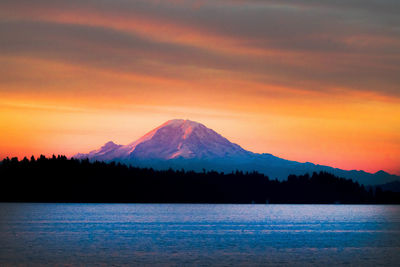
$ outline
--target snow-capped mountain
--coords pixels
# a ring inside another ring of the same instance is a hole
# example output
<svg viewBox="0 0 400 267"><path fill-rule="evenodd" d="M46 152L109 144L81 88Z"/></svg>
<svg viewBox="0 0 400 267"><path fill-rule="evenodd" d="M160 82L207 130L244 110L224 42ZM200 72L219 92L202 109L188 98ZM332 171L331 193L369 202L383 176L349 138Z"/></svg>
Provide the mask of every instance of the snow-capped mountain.
<svg viewBox="0 0 400 267"><path fill-rule="evenodd" d="M237 170L248 171L256 171L266 174L271 178L286 179L289 174L302 174L322 171L326 171L341 177L349 178L367 185L375 185L400 180L400 177L381 171L373 174L362 171L347 171L335 168L309 163L301 163L287 160L268 154L259 154L248 151L233 143L214 131L199 123L188 120L176 119L167 122L149 132L134 142L127 145L119 145L110 141L100 148L85 154L77 154L73 158L103 161L116 161L143 167L150 167L158 169L174 168L200 171L204 169L228 172Z"/></svg>
<svg viewBox="0 0 400 267"><path fill-rule="evenodd" d="M227 158L234 158L243 157L253 154L245 150L238 145L231 142L214 131L206 127L202 124L188 120L177 119L168 121L160 126L149 132L136 141L127 145L117 145L111 141L107 143L99 149L92 151L87 154L77 154L75 158L86 158L105 161L118 159L123 161L139 159L142 160L157 159L168 160L181 158L184 159L209 159L226 157Z"/></svg>

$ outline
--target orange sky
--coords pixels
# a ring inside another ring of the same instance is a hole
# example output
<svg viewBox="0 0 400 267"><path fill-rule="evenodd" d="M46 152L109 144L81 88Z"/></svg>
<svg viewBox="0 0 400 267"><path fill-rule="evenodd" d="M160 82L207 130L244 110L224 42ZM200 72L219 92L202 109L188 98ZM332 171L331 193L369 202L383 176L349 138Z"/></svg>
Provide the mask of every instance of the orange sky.
<svg viewBox="0 0 400 267"><path fill-rule="evenodd" d="M342 3L299 1L248 0L238 1L129 1L59 0L21 1L2 0L0 6L0 157L46 154L65 154L69 156L97 148L109 140L122 144L130 143L167 120L174 118L190 119L203 123L244 148L254 152L269 153L292 160L322 164L345 169L360 169L375 173L380 169L400 175L400 60L400 20L395 11L399 4L387 2L377 7L371 2L347 1Z"/></svg>

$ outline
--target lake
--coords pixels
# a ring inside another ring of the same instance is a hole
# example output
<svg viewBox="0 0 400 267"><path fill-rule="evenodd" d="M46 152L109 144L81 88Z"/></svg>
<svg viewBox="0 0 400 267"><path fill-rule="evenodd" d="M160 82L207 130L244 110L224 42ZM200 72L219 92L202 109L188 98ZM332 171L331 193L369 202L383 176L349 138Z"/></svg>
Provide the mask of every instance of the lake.
<svg viewBox="0 0 400 267"><path fill-rule="evenodd" d="M0 208L0 266L89 266L207 266L211 265L230 266L273 266L346 265L369 266L383 265L394 266L400 264L400 206L382 205L228 205L172 204L34 204L1 203Z"/></svg>

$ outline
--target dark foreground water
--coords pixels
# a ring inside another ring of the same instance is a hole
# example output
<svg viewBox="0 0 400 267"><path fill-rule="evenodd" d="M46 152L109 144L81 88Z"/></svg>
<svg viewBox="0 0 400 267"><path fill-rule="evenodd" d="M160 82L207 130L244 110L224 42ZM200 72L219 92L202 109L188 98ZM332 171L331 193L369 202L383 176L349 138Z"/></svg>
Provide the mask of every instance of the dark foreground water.
<svg viewBox="0 0 400 267"><path fill-rule="evenodd" d="M0 204L0 266L33 266L40 265L53 266L57 265L80 266L122 266L170 265L177 266L240 265L245 266L286 265L341 265L374 266L380 265L395 266L400 264L400 206L358 205L204 205L128 204Z"/></svg>

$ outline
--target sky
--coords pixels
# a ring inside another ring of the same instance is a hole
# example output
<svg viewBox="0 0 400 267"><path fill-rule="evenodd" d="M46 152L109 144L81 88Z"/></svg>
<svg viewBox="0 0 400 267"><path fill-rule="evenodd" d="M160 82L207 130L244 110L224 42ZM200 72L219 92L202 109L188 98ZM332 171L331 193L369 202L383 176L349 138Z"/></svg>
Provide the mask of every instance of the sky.
<svg viewBox="0 0 400 267"><path fill-rule="evenodd" d="M381 170L400 175L400 15L400 0L340 0L336 1L314 0L206 0L202 1L134 0L1 0L0 5L0 157L61 154L71 156L79 152L88 152L111 140L119 144L130 143L169 119L182 118L200 122L250 151L271 154L291 160L327 165L348 170L354 169L374 172Z"/></svg>

